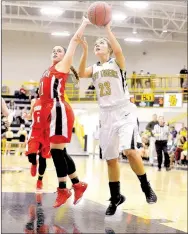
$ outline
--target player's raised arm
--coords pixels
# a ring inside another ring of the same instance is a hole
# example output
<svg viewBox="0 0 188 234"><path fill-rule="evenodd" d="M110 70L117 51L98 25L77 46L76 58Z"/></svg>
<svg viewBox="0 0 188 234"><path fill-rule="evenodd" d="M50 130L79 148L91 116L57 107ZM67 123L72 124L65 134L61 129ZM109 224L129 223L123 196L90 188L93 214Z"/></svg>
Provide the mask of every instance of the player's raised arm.
<svg viewBox="0 0 188 234"><path fill-rule="evenodd" d="M83 17L83 19L82 23L70 41L70 42L65 55L63 59L56 65L56 70L60 72L67 73L70 71L70 68L72 64L74 54L77 47L79 43L78 37L82 37L82 36L84 32L85 28L89 22L89 20L87 18Z"/></svg>
<svg viewBox="0 0 188 234"><path fill-rule="evenodd" d="M124 57L122 49L119 43L116 38L112 32L110 27L110 23L109 23L105 26L105 30L106 29L109 41L116 59L116 61L119 66L122 70L125 70L125 57Z"/></svg>
<svg viewBox="0 0 188 234"><path fill-rule="evenodd" d="M80 39L80 45L82 46L83 50L82 56L80 60L79 68L78 69L78 73L80 78L88 78L92 76L92 67L90 67L86 68L88 53L88 45L85 37L84 40Z"/></svg>

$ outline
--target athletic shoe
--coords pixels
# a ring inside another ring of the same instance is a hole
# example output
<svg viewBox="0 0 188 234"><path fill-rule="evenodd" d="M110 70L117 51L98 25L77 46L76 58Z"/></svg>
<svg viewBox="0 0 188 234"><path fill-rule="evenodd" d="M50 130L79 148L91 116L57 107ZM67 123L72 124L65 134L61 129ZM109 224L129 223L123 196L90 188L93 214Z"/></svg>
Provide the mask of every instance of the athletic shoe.
<svg viewBox="0 0 188 234"><path fill-rule="evenodd" d="M166 167L166 171L170 171L172 169L170 167Z"/></svg>
<svg viewBox="0 0 188 234"><path fill-rule="evenodd" d="M77 183L73 185L74 193L74 202L73 204L75 205L79 202L83 195L83 194L87 188L88 185L87 184L83 182L78 182L80 183Z"/></svg>
<svg viewBox="0 0 188 234"><path fill-rule="evenodd" d="M36 188L39 190L41 190L43 188L43 184L42 180L37 180Z"/></svg>
<svg viewBox="0 0 188 234"><path fill-rule="evenodd" d="M67 188L63 189L57 188L57 197L53 207L56 208L66 203L67 199L72 195L72 192L68 189Z"/></svg>
<svg viewBox="0 0 188 234"><path fill-rule="evenodd" d="M32 163L30 171L31 172L31 176L35 177L36 175L37 169L37 165L38 164L34 165Z"/></svg>
<svg viewBox="0 0 188 234"><path fill-rule="evenodd" d="M123 203L126 199L123 195L120 195L119 199L116 200L118 201L112 201L112 199L110 199L111 201L106 211L106 215L111 216L109 215L114 215L118 206Z"/></svg>
<svg viewBox="0 0 188 234"><path fill-rule="evenodd" d="M157 202L157 197L154 191L153 191L149 182L146 183L148 184L143 184L143 185L141 184L142 191L145 193L147 203L152 204Z"/></svg>
<svg viewBox="0 0 188 234"><path fill-rule="evenodd" d="M41 225L43 226L40 226L37 233L44 234L48 234L49 232L49 226L45 224Z"/></svg>

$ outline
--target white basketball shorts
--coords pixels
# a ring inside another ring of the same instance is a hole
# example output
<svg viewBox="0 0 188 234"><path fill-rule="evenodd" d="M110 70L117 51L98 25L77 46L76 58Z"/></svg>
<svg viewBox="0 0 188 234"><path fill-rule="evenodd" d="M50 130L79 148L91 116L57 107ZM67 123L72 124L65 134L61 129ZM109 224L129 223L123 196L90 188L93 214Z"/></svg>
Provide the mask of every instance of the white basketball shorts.
<svg viewBox="0 0 188 234"><path fill-rule="evenodd" d="M100 146L102 150L102 155L103 159L109 160L114 159L119 157L119 152L128 149L138 149L141 145L141 140L138 129L138 121L137 117L136 108L134 104L130 103L126 104L127 105L113 107L101 108L100 109Z"/></svg>

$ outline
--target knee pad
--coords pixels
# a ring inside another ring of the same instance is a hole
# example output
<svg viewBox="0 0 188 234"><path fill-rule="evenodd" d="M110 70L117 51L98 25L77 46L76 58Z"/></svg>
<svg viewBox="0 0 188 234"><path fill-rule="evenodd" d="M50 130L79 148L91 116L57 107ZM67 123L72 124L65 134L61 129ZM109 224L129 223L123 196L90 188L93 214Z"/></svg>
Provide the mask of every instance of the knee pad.
<svg viewBox="0 0 188 234"><path fill-rule="evenodd" d="M34 163L35 165L36 161L36 155L37 157L36 153L31 153L33 154L29 154L28 157L29 162L33 164Z"/></svg>
<svg viewBox="0 0 188 234"><path fill-rule="evenodd" d="M68 172L68 176L69 175L73 174L76 170L76 168L75 164L73 160L67 153L66 148L64 148L63 153L65 159L67 163Z"/></svg>
<svg viewBox="0 0 188 234"><path fill-rule="evenodd" d="M51 153L52 157L56 170L57 176L58 178L65 177L67 176L68 172L67 163L64 156L62 155L64 155L63 150L57 149L51 149Z"/></svg>

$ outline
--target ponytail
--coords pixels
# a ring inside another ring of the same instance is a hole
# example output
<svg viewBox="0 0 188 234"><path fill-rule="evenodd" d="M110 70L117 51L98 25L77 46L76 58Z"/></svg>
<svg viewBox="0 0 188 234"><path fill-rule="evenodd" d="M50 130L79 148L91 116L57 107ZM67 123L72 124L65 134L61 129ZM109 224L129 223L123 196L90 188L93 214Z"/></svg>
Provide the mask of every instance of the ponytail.
<svg viewBox="0 0 188 234"><path fill-rule="evenodd" d="M73 73L77 81L78 79L79 81L79 76L76 70L72 65L70 68L70 69Z"/></svg>

